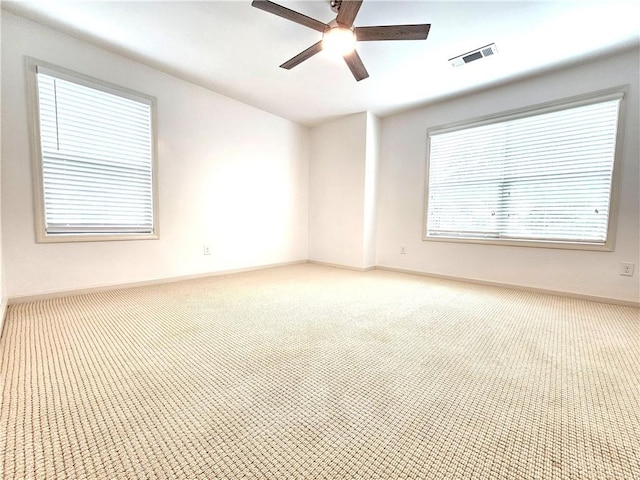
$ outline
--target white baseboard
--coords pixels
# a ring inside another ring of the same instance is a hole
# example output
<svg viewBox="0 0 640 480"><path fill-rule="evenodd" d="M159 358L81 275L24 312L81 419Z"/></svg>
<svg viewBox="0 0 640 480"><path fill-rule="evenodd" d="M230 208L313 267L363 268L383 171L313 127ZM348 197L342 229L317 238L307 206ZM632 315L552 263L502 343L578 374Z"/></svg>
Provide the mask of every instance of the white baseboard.
<svg viewBox="0 0 640 480"><path fill-rule="evenodd" d="M325 262L313 260L308 260L307 263L312 264L331 267L351 270L358 271L370 271L376 269L376 266L362 267L358 267L352 266Z"/></svg>
<svg viewBox="0 0 640 480"><path fill-rule="evenodd" d="M70 296L106 291L125 288L146 286L169 283L208 277L227 275L246 272L306 263L308 262L305 260L296 261L233 269L182 276L160 278L151 280L132 282L104 285L75 289L67 289L45 292L37 294L13 296L9 298L7 303L10 305Z"/></svg>
<svg viewBox="0 0 640 480"><path fill-rule="evenodd" d="M10 301L6 298L1 298L2 302L1 304L0 302L0 338L2 338L2 333L4 329L4 318L7 314L7 306L9 302Z"/></svg>
<svg viewBox="0 0 640 480"><path fill-rule="evenodd" d="M8 303L8 299L6 298L1 298L0 309L0 337L1 339L2 335L7 308Z"/></svg>
<svg viewBox="0 0 640 480"><path fill-rule="evenodd" d="M280 263L212 272L183 276L169 277L144 281L105 285L86 288L60 290L30 295L16 296L5 299L0 306L0 334L6 311L8 305L49 299L118 289L153 285L176 282L208 277L226 275L307 263L317 265L363 272L371 271L376 269L435 278L468 283L520 290L597 302L624 306L629 307L640 308L640 302L609 298L576 293L538 288L483 280L430 273L413 270L382 266L358 267L311 260L302 260Z"/></svg>
<svg viewBox="0 0 640 480"><path fill-rule="evenodd" d="M409 274L454 281L504 288L526 291L557 296L584 300L630 307L640 308L640 302L628 301L626 300L595 296L583 294L524 286L484 280L429 273L419 271L382 266L377 266L376 269Z"/></svg>

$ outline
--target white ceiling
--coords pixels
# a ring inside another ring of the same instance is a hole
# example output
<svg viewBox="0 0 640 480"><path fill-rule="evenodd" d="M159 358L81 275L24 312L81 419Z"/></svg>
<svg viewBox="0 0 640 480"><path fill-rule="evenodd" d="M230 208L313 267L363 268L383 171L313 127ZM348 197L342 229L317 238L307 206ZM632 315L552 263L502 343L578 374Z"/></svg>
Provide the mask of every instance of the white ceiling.
<svg viewBox="0 0 640 480"><path fill-rule="evenodd" d="M466 92L637 45L640 37L640 5L639 1L467 1L393 1L365 0L355 22L355 26L422 23L432 23L427 41L360 42L357 48L370 74L368 79L356 83L342 59L331 59L322 52L289 71L278 68L280 64L319 40L321 33L252 7L250 0L176 2L2 2L2 9L30 18L262 109L305 125L314 125L343 115L367 110L382 116ZM335 17L326 0L306 1L281 0L276 2L327 23ZM453 70L447 59L491 43L497 44L498 55Z"/></svg>

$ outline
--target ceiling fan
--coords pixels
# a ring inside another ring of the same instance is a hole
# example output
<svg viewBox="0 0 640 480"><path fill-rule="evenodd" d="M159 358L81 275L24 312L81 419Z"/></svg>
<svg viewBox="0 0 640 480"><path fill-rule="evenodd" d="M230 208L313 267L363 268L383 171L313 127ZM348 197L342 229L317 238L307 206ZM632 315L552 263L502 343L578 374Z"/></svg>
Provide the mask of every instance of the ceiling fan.
<svg viewBox="0 0 640 480"><path fill-rule="evenodd" d="M360 57L354 47L357 41L404 40L423 40L427 38L431 24L373 26L355 27L354 22L363 1L359 0L331 0L330 5L333 11L337 13L337 17L327 24L270 1L266 0L253 0L252 6L323 33L321 40L284 63L280 67L286 69L291 69L324 49L333 49L340 53L357 81L366 79L369 75Z"/></svg>

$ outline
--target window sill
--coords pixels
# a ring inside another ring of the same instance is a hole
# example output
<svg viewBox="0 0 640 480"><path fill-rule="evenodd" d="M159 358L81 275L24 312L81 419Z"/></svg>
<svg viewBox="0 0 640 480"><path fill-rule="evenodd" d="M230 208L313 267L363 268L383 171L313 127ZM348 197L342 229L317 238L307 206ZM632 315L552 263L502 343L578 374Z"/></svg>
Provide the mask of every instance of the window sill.
<svg viewBox="0 0 640 480"><path fill-rule="evenodd" d="M38 235L37 243L63 243L86 242L122 241L135 240L159 240L159 233L154 233L152 234L50 234Z"/></svg>
<svg viewBox="0 0 640 480"><path fill-rule="evenodd" d="M575 250L604 251L613 251L613 241L609 240L604 244L600 244L580 242L547 241L543 240L525 240L477 238L479 239L450 237L433 237L425 236L422 241L454 243L479 244L498 246L510 246L536 248L545 248Z"/></svg>

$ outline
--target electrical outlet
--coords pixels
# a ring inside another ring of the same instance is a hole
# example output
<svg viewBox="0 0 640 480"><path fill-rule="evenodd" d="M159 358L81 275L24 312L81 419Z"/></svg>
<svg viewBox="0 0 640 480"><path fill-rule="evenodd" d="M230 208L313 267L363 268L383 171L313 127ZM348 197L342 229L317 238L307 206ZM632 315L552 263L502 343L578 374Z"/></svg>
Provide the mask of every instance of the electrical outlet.
<svg viewBox="0 0 640 480"><path fill-rule="evenodd" d="M406 248L405 246L401 246L400 249L400 254L405 255L406 253Z"/></svg>
<svg viewBox="0 0 640 480"><path fill-rule="evenodd" d="M634 272L634 263L621 262L620 267L620 272L619 270L620 275L627 276L633 276Z"/></svg>
<svg viewBox="0 0 640 480"><path fill-rule="evenodd" d="M203 248L203 255L211 255L210 246L208 245L204 245Z"/></svg>

